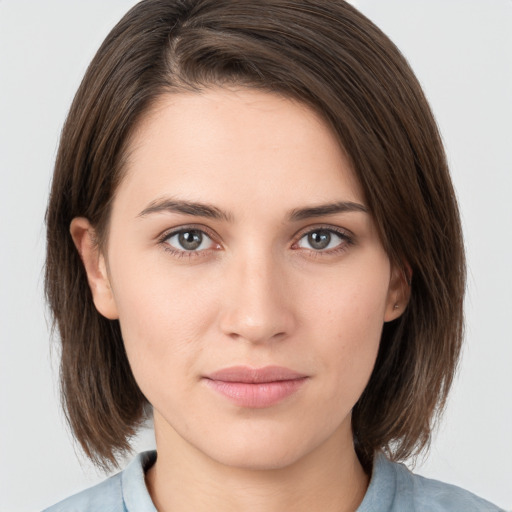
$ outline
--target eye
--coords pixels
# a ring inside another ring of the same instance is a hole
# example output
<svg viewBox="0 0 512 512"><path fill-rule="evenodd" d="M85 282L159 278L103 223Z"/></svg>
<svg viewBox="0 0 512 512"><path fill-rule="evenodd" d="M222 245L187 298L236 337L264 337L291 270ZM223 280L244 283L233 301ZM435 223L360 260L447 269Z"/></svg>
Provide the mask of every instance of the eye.
<svg viewBox="0 0 512 512"><path fill-rule="evenodd" d="M181 229L181 230L173 232L166 236L162 241L164 242L173 249L177 251L191 252L205 250L213 248L216 245L210 237L204 232L198 229Z"/></svg>
<svg viewBox="0 0 512 512"><path fill-rule="evenodd" d="M350 242L349 236L331 229L321 228L316 229L306 233L300 238L297 244L298 248L308 249L316 251L327 251L339 248L349 242Z"/></svg>

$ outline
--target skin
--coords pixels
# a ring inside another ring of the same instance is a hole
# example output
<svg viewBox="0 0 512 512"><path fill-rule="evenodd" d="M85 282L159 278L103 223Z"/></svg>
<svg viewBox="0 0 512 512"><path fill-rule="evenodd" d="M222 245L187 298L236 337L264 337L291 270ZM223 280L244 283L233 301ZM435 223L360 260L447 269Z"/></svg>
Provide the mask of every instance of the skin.
<svg viewBox="0 0 512 512"><path fill-rule="evenodd" d="M333 133L318 115L304 105L273 94L253 90L212 88L204 92L163 95L141 122L130 140L126 172L114 198L107 242L102 251L94 243L94 229L85 218L74 218L70 231L86 267L96 307L106 318L119 319L129 361L141 390L153 406L158 459L146 476L147 486L158 510L331 511L356 510L369 483L354 451L351 428L351 410L368 382L376 359L383 324L400 316L406 299L403 280L384 252L355 174ZM258 368L273 365L284 366L308 377L299 390L277 404L262 408L240 407L205 385L204 376L235 364ZM167 200L205 203L222 212L219 218L156 208ZM341 202L361 205L360 209L290 218L291 211ZM185 250L175 230L192 228L205 233L197 250ZM310 234L331 238L327 249L312 244Z"/></svg>

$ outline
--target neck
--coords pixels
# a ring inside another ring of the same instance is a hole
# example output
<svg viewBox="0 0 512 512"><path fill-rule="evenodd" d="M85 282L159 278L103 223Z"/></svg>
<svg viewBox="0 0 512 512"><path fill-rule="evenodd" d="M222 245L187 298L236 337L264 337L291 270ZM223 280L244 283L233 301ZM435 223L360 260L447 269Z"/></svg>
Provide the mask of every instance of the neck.
<svg viewBox="0 0 512 512"><path fill-rule="evenodd" d="M319 510L326 512L346 512L356 510L363 498L368 485L368 477L364 472L354 451L351 432L348 440L346 429L342 429L313 451L288 466L274 469L252 469L229 466L218 462L198 451L175 433L161 435L156 427L158 454L156 463L146 473L146 484L158 512L213 512L217 511L278 512L289 510L296 512Z"/></svg>

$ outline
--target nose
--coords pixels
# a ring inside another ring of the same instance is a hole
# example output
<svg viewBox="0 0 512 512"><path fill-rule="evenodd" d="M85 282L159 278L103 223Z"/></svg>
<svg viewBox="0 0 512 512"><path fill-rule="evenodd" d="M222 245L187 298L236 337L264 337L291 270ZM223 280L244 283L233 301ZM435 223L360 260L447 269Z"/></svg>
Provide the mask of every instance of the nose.
<svg viewBox="0 0 512 512"><path fill-rule="evenodd" d="M296 323L292 305L293 294L289 287L289 282L280 264L269 254L259 253L233 260L227 272L223 288L222 307L220 317L220 327L222 332L233 339L242 340L255 344L268 342L272 340L283 339L292 334Z"/></svg>

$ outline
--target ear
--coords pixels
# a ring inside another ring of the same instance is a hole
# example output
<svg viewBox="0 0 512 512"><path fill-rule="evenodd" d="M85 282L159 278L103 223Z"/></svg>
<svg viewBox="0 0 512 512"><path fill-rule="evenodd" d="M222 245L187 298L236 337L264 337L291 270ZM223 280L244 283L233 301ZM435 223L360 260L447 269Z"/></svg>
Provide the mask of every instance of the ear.
<svg viewBox="0 0 512 512"><path fill-rule="evenodd" d="M405 264L403 268L393 264L391 272L389 288L384 321L387 322L397 319L402 315L406 308L410 298L411 288L411 283L412 271L409 265Z"/></svg>
<svg viewBox="0 0 512 512"><path fill-rule="evenodd" d="M96 308L100 314L107 318L112 320L118 318L118 313L110 283L105 258L99 248L97 243L95 230L87 219L82 217L77 217L72 220L70 227L70 232L74 243L79 253L85 268L94 303Z"/></svg>

